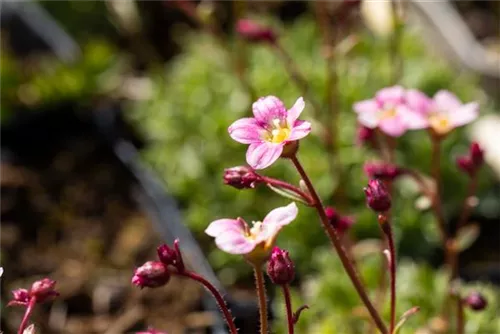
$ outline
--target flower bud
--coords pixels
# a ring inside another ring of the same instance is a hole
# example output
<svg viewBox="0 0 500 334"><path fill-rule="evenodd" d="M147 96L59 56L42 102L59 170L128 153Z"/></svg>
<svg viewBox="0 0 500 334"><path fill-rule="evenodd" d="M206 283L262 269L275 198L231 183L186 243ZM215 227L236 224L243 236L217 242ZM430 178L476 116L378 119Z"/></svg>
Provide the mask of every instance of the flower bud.
<svg viewBox="0 0 500 334"><path fill-rule="evenodd" d="M325 209L325 213L328 219L330 224L334 227L337 232L342 235L346 233L352 226L355 222L353 218L348 216L343 216L339 214L338 213L334 208L330 207L326 207Z"/></svg>
<svg viewBox="0 0 500 334"><path fill-rule="evenodd" d="M41 303L45 301L50 298L55 297L59 295L55 290L56 281L52 280L48 278L43 278L45 279L39 280L34 282L29 293L31 297L36 297L37 301Z"/></svg>
<svg viewBox="0 0 500 334"><path fill-rule="evenodd" d="M383 182L377 179L372 179L364 189L366 197L366 202L368 206L373 210L377 212L385 212L389 210L391 206L391 198Z"/></svg>
<svg viewBox="0 0 500 334"><path fill-rule="evenodd" d="M470 308L475 311L480 311L486 308L487 306L487 301L483 295L478 292L473 292L463 299L464 304L468 306Z"/></svg>
<svg viewBox="0 0 500 334"><path fill-rule="evenodd" d="M357 131L356 142L358 146L361 146L374 143L375 139L375 130L362 125L358 125Z"/></svg>
<svg viewBox="0 0 500 334"><path fill-rule="evenodd" d="M13 298L8 304L8 306L21 305L27 305L29 301L30 298L28 290L24 289L16 289L12 291L13 297Z"/></svg>
<svg viewBox="0 0 500 334"><path fill-rule="evenodd" d="M403 174L403 170L396 165L388 163L377 163L373 162L371 163L367 162L369 163L365 163L364 168L365 173L370 179L376 178L378 179L391 181L395 179L399 176Z"/></svg>
<svg viewBox="0 0 500 334"><path fill-rule="evenodd" d="M466 173L470 175L474 174L475 170L474 164L473 163L471 159L467 156L459 156L461 157L457 157L456 162L457 167Z"/></svg>
<svg viewBox="0 0 500 334"><path fill-rule="evenodd" d="M251 42L262 42L273 43L276 41L277 37L273 30L267 27L261 25L252 20L246 19L240 19L236 25L236 30L240 36Z"/></svg>
<svg viewBox="0 0 500 334"><path fill-rule="evenodd" d="M168 282L170 278L170 274L166 266L162 262L156 261L149 261L144 264L136 269L133 276L132 280L132 284L142 288L146 287L153 288L159 287L164 285Z"/></svg>
<svg viewBox="0 0 500 334"><path fill-rule="evenodd" d="M267 272L272 282L275 284L281 285L288 284L294 279L295 273L293 262L290 259L288 251L283 250L275 246L268 262Z"/></svg>
<svg viewBox="0 0 500 334"><path fill-rule="evenodd" d="M484 152L477 142L473 142L471 145L469 150L470 158L474 166L477 168L481 167L484 162Z"/></svg>
<svg viewBox="0 0 500 334"><path fill-rule="evenodd" d="M232 186L238 189L242 189L255 188L256 185L261 182L259 177L251 167L247 166L240 166L236 167L229 168L224 170L224 184Z"/></svg>
<svg viewBox="0 0 500 334"><path fill-rule="evenodd" d="M185 268L182 258L182 255L179 248L179 241L177 238L174 242L174 248L170 248L168 245L164 244L157 248L157 253L160 260L163 264L167 265L171 265L175 267L179 272L183 272Z"/></svg>

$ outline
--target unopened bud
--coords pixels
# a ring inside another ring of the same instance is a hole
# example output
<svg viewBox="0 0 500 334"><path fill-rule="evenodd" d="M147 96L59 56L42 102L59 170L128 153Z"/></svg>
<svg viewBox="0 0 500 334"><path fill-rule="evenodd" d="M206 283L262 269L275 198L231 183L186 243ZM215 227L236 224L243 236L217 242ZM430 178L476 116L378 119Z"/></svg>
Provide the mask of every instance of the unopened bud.
<svg viewBox="0 0 500 334"><path fill-rule="evenodd" d="M170 248L168 245L164 244L157 248L157 253L160 260L163 264L168 265L172 265L180 272L184 271L184 264L182 259L182 255L179 248L179 241L177 238L174 242L174 248Z"/></svg>
<svg viewBox="0 0 500 334"><path fill-rule="evenodd" d="M399 176L403 174L403 170L396 165L388 163L380 163L370 162L364 164L364 170L366 174L369 178L374 178L391 181L395 179Z"/></svg>
<svg viewBox="0 0 500 334"><path fill-rule="evenodd" d="M327 217L329 222L335 229L340 235L344 234L353 226L355 222L353 218L348 216L343 216L338 213L334 208L330 207L326 207L325 209L325 213Z"/></svg>
<svg viewBox="0 0 500 334"><path fill-rule="evenodd" d="M470 175L474 174L475 170L474 164L473 163L471 159L467 156L459 156L461 157L457 157L456 162L457 167L466 173Z"/></svg>
<svg viewBox="0 0 500 334"><path fill-rule="evenodd" d="M373 210L377 212L385 212L389 210L391 206L391 198L383 182L377 179L372 179L364 189L366 197L366 202L368 206Z"/></svg>
<svg viewBox="0 0 500 334"><path fill-rule="evenodd" d="M28 290L24 289L16 289L12 291L13 297L13 298L8 304L8 306L21 305L27 305L29 301L30 298Z"/></svg>
<svg viewBox="0 0 500 334"><path fill-rule="evenodd" d="M466 305L471 309L475 311L480 311L486 308L487 306L487 301L483 295L478 292L473 292L463 299L464 304Z"/></svg>
<svg viewBox="0 0 500 334"><path fill-rule="evenodd" d="M267 272L272 282L279 285L288 284L294 279L295 273L294 265L289 256L288 251L283 250L275 246L268 262Z"/></svg>
<svg viewBox="0 0 500 334"><path fill-rule="evenodd" d="M261 181L259 175L255 173L255 172L251 167L247 166L240 166L236 167L229 168L224 170L224 184L232 186L238 189L243 189L254 188Z"/></svg>
<svg viewBox="0 0 500 334"><path fill-rule="evenodd" d="M254 42L262 42L273 43L276 41L277 37L273 30L267 27L261 25L252 20L246 19L242 19L237 22L236 27L236 31L244 38L249 41Z"/></svg>
<svg viewBox="0 0 500 334"><path fill-rule="evenodd" d="M136 269L132 278L132 284L142 288L146 287L153 288L159 287L164 285L168 282L170 278L170 274L166 266L162 262L156 261L149 261L144 264Z"/></svg>
<svg viewBox="0 0 500 334"><path fill-rule="evenodd" d="M357 133L356 140L357 145L361 146L374 143L375 139L375 130L362 125L359 125L357 129Z"/></svg>
<svg viewBox="0 0 500 334"><path fill-rule="evenodd" d="M477 142L473 142L470 147L469 150L470 158L474 166L477 168L481 167L484 162L484 152Z"/></svg>
<svg viewBox="0 0 500 334"><path fill-rule="evenodd" d="M55 290L56 281L52 280L48 278L44 278L44 279L34 282L29 293L31 297L36 297L37 301L41 303L50 298L55 297L59 295Z"/></svg>

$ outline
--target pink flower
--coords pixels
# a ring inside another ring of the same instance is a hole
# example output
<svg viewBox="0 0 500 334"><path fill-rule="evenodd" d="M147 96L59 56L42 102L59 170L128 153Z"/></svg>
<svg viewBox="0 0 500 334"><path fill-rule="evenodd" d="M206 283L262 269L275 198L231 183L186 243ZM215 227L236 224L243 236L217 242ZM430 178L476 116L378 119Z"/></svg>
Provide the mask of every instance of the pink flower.
<svg viewBox="0 0 500 334"><path fill-rule="evenodd" d="M212 222L205 231L209 236L215 237L216 246L222 250L231 254L243 254L253 259L266 260L269 256L278 234L282 227L287 225L295 219L298 213L298 209L295 203L292 203L287 206L277 208L268 213L262 222L253 222L251 229L246 222L241 218L233 219L220 219Z"/></svg>
<svg viewBox="0 0 500 334"><path fill-rule="evenodd" d="M379 91L373 99L366 100L355 103L353 107L358 116L358 121L363 125L371 129L378 128L385 133L393 137L400 137L407 129L414 128L409 126L407 120L409 111L405 101L405 91L403 87L399 86L392 86L394 87L385 88Z"/></svg>
<svg viewBox="0 0 500 334"><path fill-rule="evenodd" d="M474 102L462 104L455 95L448 91L442 90L435 94L432 100L421 92L417 90L409 90L406 95L407 105L413 112L408 115L412 118L406 120L420 128L429 127L436 135L445 135L455 128L470 123L478 117L478 103Z"/></svg>
<svg viewBox="0 0 500 334"><path fill-rule="evenodd" d="M250 144L246 156L247 161L250 166L255 169L263 169L269 166L277 160L281 155L286 144L292 142L296 141L308 135L311 130L311 123L297 119L305 106L304 101L302 97L298 98L292 108L287 111L282 101L274 96L269 96L258 99L252 106L254 118L243 118L236 121L228 128L230 136L236 141L245 144Z"/></svg>

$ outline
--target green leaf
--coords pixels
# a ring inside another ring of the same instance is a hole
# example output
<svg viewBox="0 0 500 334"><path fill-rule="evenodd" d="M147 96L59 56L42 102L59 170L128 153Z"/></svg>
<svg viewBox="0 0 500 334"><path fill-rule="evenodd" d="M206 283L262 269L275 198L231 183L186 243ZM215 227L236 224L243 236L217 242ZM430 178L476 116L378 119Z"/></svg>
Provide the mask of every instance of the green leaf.
<svg viewBox="0 0 500 334"><path fill-rule="evenodd" d="M308 202L303 198L297 194L287 189L286 189L268 184L267 185L268 187L275 192L281 196L285 197L286 198L292 199L292 200L301 202L305 204L308 204Z"/></svg>
<svg viewBox="0 0 500 334"><path fill-rule="evenodd" d="M454 243L456 248L459 252L463 251L469 248L475 241L478 238L480 230L479 226L476 224L472 224L463 227L458 230Z"/></svg>
<svg viewBox="0 0 500 334"><path fill-rule="evenodd" d="M393 333L396 334L397 334L407 320L413 315L418 312L419 312L420 308L418 307L413 307L407 311L401 316L400 320L396 326Z"/></svg>

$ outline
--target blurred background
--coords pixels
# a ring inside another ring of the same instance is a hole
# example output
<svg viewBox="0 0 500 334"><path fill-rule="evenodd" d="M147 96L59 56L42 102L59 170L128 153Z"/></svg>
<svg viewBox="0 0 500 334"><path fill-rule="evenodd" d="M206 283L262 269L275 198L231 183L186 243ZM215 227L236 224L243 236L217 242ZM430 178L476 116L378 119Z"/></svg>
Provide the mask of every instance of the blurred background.
<svg viewBox="0 0 500 334"><path fill-rule="evenodd" d="M467 188L467 177L456 169L455 158L466 151L470 142L477 139L487 152L487 165L481 172L472 222L479 226L479 235L460 256L460 275L467 289L478 289L487 296L490 305L484 313L467 313L467 333L500 333L499 307L500 259L500 94L500 2L489 1L429 2L405 1L399 4L402 22L393 22L390 2L346 1L317 2L295 1L149 1L113 0L105 1L1 1L1 264L5 271L1 281L2 331L13 333L22 316L22 308L5 308L12 288L27 287L36 279L47 275L56 280L62 297L39 308L33 318L42 333L129 333L152 326L173 333L223 333L220 319L199 285L175 278L163 289L141 291L130 284L133 268L154 257L156 246L179 237L190 266L226 290L242 333L256 333L256 315L251 268L240 258L216 250L212 240L202 232L213 219L241 216L249 220L261 219L269 210L290 202L263 188L244 192L222 185L223 168L244 164L245 146L231 141L226 128L235 120L249 114L254 97L276 94L290 107L302 93L288 73L286 58L267 43L252 42L239 37L234 26L240 18L249 18L271 29L306 79L311 93L323 107L334 96L337 116L315 112L307 99L303 118L313 121L313 134L301 143L300 156L326 204L357 221L348 233L356 249L363 277L373 296L378 294L381 279L380 232L373 213L366 208L362 188L368 181L362 170L363 162L377 157L373 151L356 143L356 119L351 105L396 82L432 94L443 88L452 91L463 101L479 100L481 117L472 125L456 131L444 141L443 178L445 213L452 231ZM278 244L289 250L299 272L292 288L295 306L306 303L312 307L301 316L297 333L366 333L361 305L337 258L333 256L313 210L302 207L298 219L283 231ZM395 185L394 225L399 255L398 306L402 311L418 305L422 310L407 324L406 333L440 333L439 315L446 286L446 275L441 269L443 255L428 201L420 196L414 184L404 178ZM412 132L398 140L397 162L428 173L431 147L425 132ZM297 183L298 175L287 163L279 162L264 173ZM278 333L284 333L280 296L269 289ZM318 129L332 124L333 149ZM379 300L387 315L389 310L383 298Z"/></svg>

